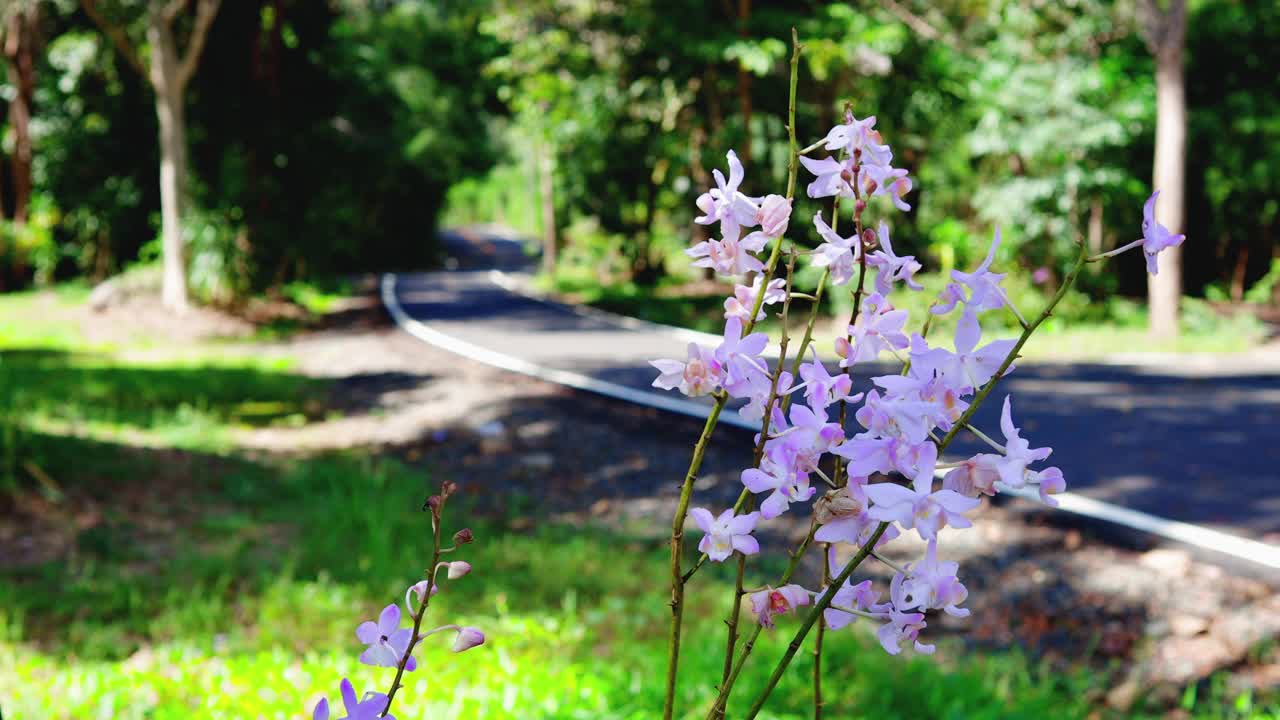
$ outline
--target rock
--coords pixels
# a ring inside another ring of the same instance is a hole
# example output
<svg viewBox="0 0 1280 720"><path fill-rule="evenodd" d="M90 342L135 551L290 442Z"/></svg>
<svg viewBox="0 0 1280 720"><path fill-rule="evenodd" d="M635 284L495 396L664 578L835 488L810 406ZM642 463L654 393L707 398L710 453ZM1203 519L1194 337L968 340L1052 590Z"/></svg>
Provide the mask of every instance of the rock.
<svg viewBox="0 0 1280 720"><path fill-rule="evenodd" d="M102 312L111 306L119 303L123 299L124 294L115 279L109 279L97 285L91 292L87 301L90 308L96 312Z"/></svg>
<svg viewBox="0 0 1280 720"><path fill-rule="evenodd" d="M1138 560L1143 566L1170 576L1177 577L1185 576L1191 568L1191 558L1185 551L1171 549L1157 549L1144 553Z"/></svg>
<svg viewBox="0 0 1280 720"><path fill-rule="evenodd" d="M1196 634L1188 636L1175 630L1175 634L1157 643L1152 651L1147 675L1154 684L1182 685L1205 678L1216 671L1236 664L1245 659L1252 647L1280 636L1280 596L1274 596L1227 613L1210 622L1194 616L1180 615L1170 619L1171 625L1180 617L1186 631L1197 630Z"/></svg>
<svg viewBox="0 0 1280 720"><path fill-rule="evenodd" d="M1173 634L1182 637L1191 637L1199 634L1207 630L1209 623L1207 619L1197 616L1183 613L1175 614L1168 618L1168 625Z"/></svg>

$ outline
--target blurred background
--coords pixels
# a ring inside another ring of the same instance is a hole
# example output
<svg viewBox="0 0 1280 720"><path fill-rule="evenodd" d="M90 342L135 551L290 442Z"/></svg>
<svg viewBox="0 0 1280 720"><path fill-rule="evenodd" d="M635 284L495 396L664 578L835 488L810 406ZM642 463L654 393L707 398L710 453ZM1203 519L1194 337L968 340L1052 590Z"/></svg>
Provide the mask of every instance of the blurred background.
<svg viewBox="0 0 1280 720"><path fill-rule="evenodd" d="M440 623L466 621L491 631L490 646L458 657L430 648L396 715L456 718L651 718L663 691L651 681L664 661L664 524L698 424L508 374L423 345L390 324L376 291L377 272L463 270L514 241L525 290L648 320L717 333L730 287L690 266L683 250L706 237L693 204L732 147L747 167L746 193L781 192L787 180L786 111L790 28L803 40L796 125L801 145L822 137L845 113L870 116L914 181L910 211L889 213L896 251L922 260L928 292L903 301L920 314L950 272L980 263L996 225L1004 232L997 261L1014 301L1032 313L1058 288L1078 242L1102 252L1139 238L1143 200L1160 187L1159 219L1190 239L1150 282L1138 254L1089 267L1028 352L1074 382L1046 392L1196 394L1196 401L1158 408L1171 427L1211 412L1228 437L1205 452L1183 443L1202 474L1251 452L1250 489L1277 486L1267 427L1277 419L1280 301L1280 4L1226 0L986 0L823 2L611 0L0 0L0 655L0 713L17 718L298 717L348 673L363 687L390 680L357 664L352 630L413 582L430 526L415 508L445 478L464 485L449 528L473 527L472 574L440 596ZM867 717L1276 717L1280 662L1276 577L1011 503L984 509L1001 550L971 548L973 620L944 628L941 659L887 659L861 629L829 650L831 704ZM689 673L681 692L689 709L704 704L720 666L723 598L709 592L694 604ZM1163 385L1071 374L1118 361L1197 366L1194 383L1170 370ZM1214 509L1217 525L1275 542L1280 501L1254 494L1245 517ZM731 486L749 451L728 430L702 479ZM810 715L802 661L768 717ZM788 238L816 247L811 216L830 204L799 198ZM837 296L823 328L839 327L850 303ZM1243 383L1213 395L1220 369ZM819 274L801 270L795 285L812 289ZM782 635L761 641L765 654L781 651Z"/></svg>

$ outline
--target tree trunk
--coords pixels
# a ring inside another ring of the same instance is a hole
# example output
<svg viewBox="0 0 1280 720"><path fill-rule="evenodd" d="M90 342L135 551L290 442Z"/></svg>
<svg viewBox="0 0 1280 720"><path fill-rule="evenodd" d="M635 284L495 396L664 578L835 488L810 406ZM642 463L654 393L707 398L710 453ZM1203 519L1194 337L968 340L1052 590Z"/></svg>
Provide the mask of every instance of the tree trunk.
<svg viewBox="0 0 1280 720"><path fill-rule="evenodd" d="M36 25L38 6L32 5L20 10L13 11L9 18L4 47L9 83L16 90L9 104L9 120L13 133L12 179L14 187L13 221L20 226L27 221L33 185L32 180L33 149L30 126L34 102Z"/></svg>
<svg viewBox="0 0 1280 720"><path fill-rule="evenodd" d="M1164 15L1164 25L1155 55L1156 64L1157 120L1153 187L1161 192L1156 209L1156 219L1173 233L1182 232L1185 216L1184 186L1185 182L1185 151L1187 124L1183 60L1185 40L1185 7L1177 0ZM1178 306L1182 288L1181 248L1169 248L1161 253L1158 275L1148 277L1149 327L1152 336L1164 338L1176 337L1179 330Z"/></svg>
<svg viewBox="0 0 1280 720"><path fill-rule="evenodd" d="M739 61L737 80L740 110L742 117L744 136L744 141L739 152L741 162L746 166L750 166L752 159L752 144L751 123L753 110L751 92L752 78L744 63ZM749 24L751 12L751 0L739 0L738 9L738 35L745 41L749 36Z"/></svg>
<svg viewBox="0 0 1280 720"><path fill-rule="evenodd" d="M183 88L179 76L179 60L171 27L156 13L151 13L146 34L152 49L150 75L154 91L159 130L163 273L162 288L162 302L165 308L181 313L188 308L188 294L185 251L182 235L182 220L185 201L186 161L186 130Z"/></svg>
<svg viewBox="0 0 1280 720"><path fill-rule="evenodd" d="M1230 290L1230 298L1235 304L1243 301L1250 249L1250 244L1246 236L1237 254Z"/></svg>
<svg viewBox="0 0 1280 720"><path fill-rule="evenodd" d="M539 186L539 196L541 208L542 252L542 271L549 275L555 271L557 260L557 234L554 195L554 163L550 147L544 142L538 142L536 157Z"/></svg>
<svg viewBox="0 0 1280 720"><path fill-rule="evenodd" d="M1091 254L1100 254L1103 250L1103 234L1104 230L1103 219L1103 207L1101 198L1095 196L1091 202L1088 226L1088 243Z"/></svg>

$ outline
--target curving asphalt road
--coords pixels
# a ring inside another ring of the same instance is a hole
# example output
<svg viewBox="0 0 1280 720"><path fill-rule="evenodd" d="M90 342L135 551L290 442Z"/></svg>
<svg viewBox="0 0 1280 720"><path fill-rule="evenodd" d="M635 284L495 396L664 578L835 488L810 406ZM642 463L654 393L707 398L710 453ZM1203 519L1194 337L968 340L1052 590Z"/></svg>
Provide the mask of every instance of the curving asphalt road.
<svg viewBox="0 0 1280 720"><path fill-rule="evenodd" d="M1280 363L1267 360L1229 369L1181 369L1176 365L1022 364L1002 383L1002 390L1017 397L1017 417L1035 446L1053 446L1052 462L1064 470L1071 490L1114 505L1277 544L1280 534ZM450 271L398 275L392 292L407 315L450 337L539 365L630 388L637 392L670 395L649 387L655 373L646 362L653 357L683 357L688 338L651 328L624 325L611 318L523 296L495 284L489 269L521 270L527 263L520 246L511 240L470 234L446 237L451 254ZM976 416L977 425L998 432L999 402L990 402ZM957 447L961 451L979 451L977 444Z"/></svg>

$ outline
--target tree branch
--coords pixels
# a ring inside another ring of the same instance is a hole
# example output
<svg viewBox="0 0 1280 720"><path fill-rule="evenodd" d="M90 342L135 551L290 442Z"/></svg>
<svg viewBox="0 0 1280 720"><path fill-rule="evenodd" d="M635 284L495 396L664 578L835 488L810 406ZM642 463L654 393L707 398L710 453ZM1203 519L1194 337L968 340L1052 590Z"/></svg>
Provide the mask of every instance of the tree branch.
<svg viewBox="0 0 1280 720"><path fill-rule="evenodd" d="M89 17L112 42L117 50L132 67L145 79L149 79L149 71L132 45L123 29L108 22L99 10L94 0L80 0L81 7Z"/></svg>
<svg viewBox="0 0 1280 720"><path fill-rule="evenodd" d="M1152 56L1158 56L1173 44L1181 44L1185 29L1186 7L1185 0L1171 0L1167 9L1161 7L1159 0L1141 0L1138 4L1139 23L1138 28Z"/></svg>
<svg viewBox="0 0 1280 720"><path fill-rule="evenodd" d="M180 87L185 87L197 69L202 52L206 43L208 33L218 11L221 0L200 0L197 9L197 15L186 52L182 58L178 72L178 82ZM187 0L174 0L175 4L181 4L185 6Z"/></svg>
<svg viewBox="0 0 1280 720"><path fill-rule="evenodd" d="M170 0L170 2L158 11L166 22L170 24L174 23L185 11L189 4L189 0Z"/></svg>

